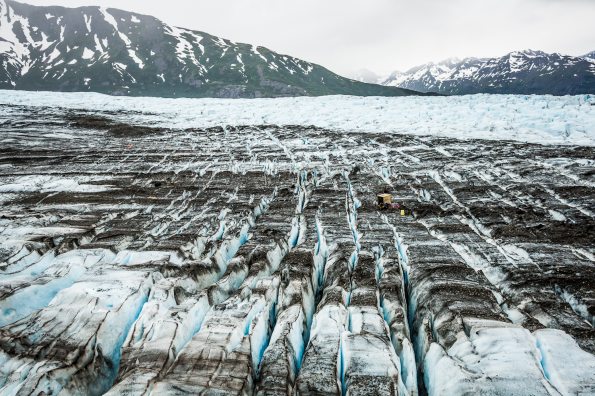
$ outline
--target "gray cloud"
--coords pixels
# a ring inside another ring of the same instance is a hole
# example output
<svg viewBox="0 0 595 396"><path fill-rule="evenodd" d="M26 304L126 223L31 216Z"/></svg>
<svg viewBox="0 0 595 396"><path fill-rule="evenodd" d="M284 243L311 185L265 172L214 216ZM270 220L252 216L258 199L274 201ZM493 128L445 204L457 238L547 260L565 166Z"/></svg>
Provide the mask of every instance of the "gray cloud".
<svg viewBox="0 0 595 396"><path fill-rule="evenodd" d="M29 4L74 6L87 5L100 5L125 9L155 16L175 25L204 31L237 41L263 45L279 52L286 53L318 63L344 75L362 67L384 74L396 69L402 70L429 61L438 61L449 57L496 56L515 50L528 48L577 55L595 50L595 0L422 0L418 1L400 0L215 0L211 1L199 0L142 1L134 0L28 0Z"/></svg>

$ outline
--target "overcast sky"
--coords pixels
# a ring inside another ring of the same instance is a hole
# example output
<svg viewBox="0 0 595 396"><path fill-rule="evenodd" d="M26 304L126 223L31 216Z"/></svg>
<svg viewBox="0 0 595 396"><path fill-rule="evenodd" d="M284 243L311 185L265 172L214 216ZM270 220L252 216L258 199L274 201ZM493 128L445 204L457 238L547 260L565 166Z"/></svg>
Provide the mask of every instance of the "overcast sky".
<svg viewBox="0 0 595 396"><path fill-rule="evenodd" d="M450 57L483 56L499 56L511 51L529 48L575 55L579 55L595 50L595 0L167 0L20 0L31 4L75 6L96 5L119 8L155 16L173 25L200 30L236 41L265 46L273 50L320 64L342 74L349 74L361 68L366 68L382 74L407 68L430 61L439 61Z"/></svg>

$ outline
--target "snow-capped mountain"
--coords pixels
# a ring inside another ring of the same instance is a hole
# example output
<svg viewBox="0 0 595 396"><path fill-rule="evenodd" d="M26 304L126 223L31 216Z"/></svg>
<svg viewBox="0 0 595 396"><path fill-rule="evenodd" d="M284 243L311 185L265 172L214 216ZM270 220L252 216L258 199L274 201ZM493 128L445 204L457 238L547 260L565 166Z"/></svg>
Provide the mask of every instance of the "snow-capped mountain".
<svg viewBox="0 0 595 396"><path fill-rule="evenodd" d="M564 55L557 53L550 54L540 51L527 50L512 52L500 58L482 58L450 59L437 63L431 63L415 67L405 72L396 72L383 82L384 85L411 89L423 92L435 92L445 94L464 94L487 93L512 94L549 94L558 95L595 93L595 52L579 57Z"/></svg>
<svg viewBox="0 0 595 396"><path fill-rule="evenodd" d="M362 83L339 76L320 66L289 56L279 54L262 47L237 43L201 32L170 26L153 17L109 8L95 7L68 8L58 7L38 7L7 0L0 0L0 88L11 89L61 91L93 91L111 94L186 97L254 97L340 94L394 96L413 93L403 89Z"/></svg>

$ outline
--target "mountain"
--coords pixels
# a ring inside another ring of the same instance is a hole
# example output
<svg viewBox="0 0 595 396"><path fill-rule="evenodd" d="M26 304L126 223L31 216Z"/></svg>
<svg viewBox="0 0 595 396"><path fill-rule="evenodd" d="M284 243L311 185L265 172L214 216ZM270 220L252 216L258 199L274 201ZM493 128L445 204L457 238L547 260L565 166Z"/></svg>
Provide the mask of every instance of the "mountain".
<svg viewBox="0 0 595 396"><path fill-rule="evenodd" d="M266 48L237 43L201 32L171 26L153 17L110 8L94 7L68 8L52 6L48 7L33 6L9 0L0 0L0 89L63 91L91 91L117 95L132 95L182 97L263 97L343 94L369 96L397 96L417 93L398 88L363 83L342 77L320 66L289 56L276 53Z"/></svg>
<svg viewBox="0 0 595 396"><path fill-rule="evenodd" d="M593 51L589 53L582 56L582 58L589 59L587 60L595 61L595 51Z"/></svg>
<svg viewBox="0 0 595 396"><path fill-rule="evenodd" d="M348 77L354 80L363 82L367 83L378 84L383 82L386 78L382 77L374 72L368 69L363 68L349 74L348 73Z"/></svg>
<svg viewBox="0 0 595 396"><path fill-rule="evenodd" d="M415 67L403 73L394 72L383 84L425 92L436 92L444 94L464 94L487 93L510 94L546 94L561 95L595 93L595 52L579 57L563 55L556 53L550 54L540 51L515 51L499 58L481 58L449 59L439 63L431 63Z"/></svg>

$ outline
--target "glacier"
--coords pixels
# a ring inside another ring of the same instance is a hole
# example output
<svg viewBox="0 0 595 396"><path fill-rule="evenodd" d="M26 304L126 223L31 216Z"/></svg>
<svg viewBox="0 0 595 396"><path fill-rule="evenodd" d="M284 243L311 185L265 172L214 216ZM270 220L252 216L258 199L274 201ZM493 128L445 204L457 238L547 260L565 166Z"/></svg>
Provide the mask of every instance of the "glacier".
<svg viewBox="0 0 595 396"><path fill-rule="evenodd" d="M125 121L129 123L148 124L169 128L180 128L251 125L312 125L322 128L367 132L384 132L469 139L509 140L543 144L595 145L595 95L564 96L532 95L474 95L443 97L373 97L337 96L260 99L179 99L116 97L93 93L28 92L0 90L0 104L16 104L36 106L57 106L69 109L91 108L97 110L116 112L126 111Z"/></svg>
<svg viewBox="0 0 595 396"><path fill-rule="evenodd" d="M109 97L95 94L64 94L3 91L0 105L0 395L52 394L127 395L197 394L242 395L294 394L355 395L595 395L595 246L595 149L593 145L593 98L575 97L470 96L453 98L372 98L334 97L263 100L202 100ZM390 192L400 209L378 207L376 194Z"/></svg>

